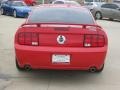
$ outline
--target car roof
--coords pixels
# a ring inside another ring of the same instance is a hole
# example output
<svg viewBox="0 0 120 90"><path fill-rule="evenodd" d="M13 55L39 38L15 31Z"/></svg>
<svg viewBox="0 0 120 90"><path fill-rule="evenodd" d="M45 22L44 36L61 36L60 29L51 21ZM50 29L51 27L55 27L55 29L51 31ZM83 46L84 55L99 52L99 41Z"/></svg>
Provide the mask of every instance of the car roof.
<svg viewBox="0 0 120 90"><path fill-rule="evenodd" d="M106 4L115 4L119 6L120 8L120 4L118 3L103 3Z"/></svg>
<svg viewBox="0 0 120 90"><path fill-rule="evenodd" d="M25 1L19 0L12 0L12 2L23 2Z"/></svg>
<svg viewBox="0 0 120 90"><path fill-rule="evenodd" d="M120 4L118 3L112 3L118 5L120 8Z"/></svg>
<svg viewBox="0 0 120 90"><path fill-rule="evenodd" d="M77 10L77 8L81 10L82 11L83 10L87 10L87 9L81 6L74 5L66 4L41 4L43 5L39 5L34 8L44 8L44 7L48 8L46 7L51 8L76 8Z"/></svg>
<svg viewBox="0 0 120 90"><path fill-rule="evenodd" d="M77 2L75 1L74 1L70 0L72 1L66 0L57 0L53 2L61 1L62 2Z"/></svg>
<svg viewBox="0 0 120 90"><path fill-rule="evenodd" d="M83 6L74 5L66 4L43 4L41 5L35 6L33 10L31 11L37 11L38 9L45 8L73 8L78 9L83 12L89 12L90 13L88 9L87 9Z"/></svg>
<svg viewBox="0 0 120 90"><path fill-rule="evenodd" d="M25 2L22 0L6 0L6 2Z"/></svg>
<svg viewBox="0 0 120 90"><path fill-rule="evenodd" d="M53 2L62 1L60 2L70 1L68 0L54 0Z"/></svg>
<svg viewBox="0 0 120 90"><path fill-rule="evenodd" d="M78 5L76 4L80 5L78 2L74 1L65 1L65 3L70 3L73 4L71 3Z"/></svg>
<svg viewBox="0 0 120 90"><path fill-rule="evenodd" d="M69 0L56 0L51 3L54 4L56 2L60 2L58 1L65 3L63 4L68 3L75 3L80 5L77 1Z"/></svg>

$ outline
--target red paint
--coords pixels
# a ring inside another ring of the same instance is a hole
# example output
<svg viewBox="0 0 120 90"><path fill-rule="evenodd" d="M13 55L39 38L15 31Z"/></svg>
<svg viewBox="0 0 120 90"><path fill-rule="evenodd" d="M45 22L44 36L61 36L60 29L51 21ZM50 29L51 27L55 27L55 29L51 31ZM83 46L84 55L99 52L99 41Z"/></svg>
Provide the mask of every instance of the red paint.
<svg viewBox="0 0 120 90"><path fill-rule="evenodd" d="M94 25L89 25L69 24L69 26L67 29L66 26L68 26L68 24L60 24L56 23L52 24L54 26L50 26L52 25L48 23L47 25L43 24L37 24L33 23L31 24L27 24L27 20L26 19L26 24L21 25L21 26L17 31L15 37L15 51L17 60L19 63L20 67L24 67L24 65L28 64L34 69L53 69L72 70L88 70L91 66L95 66L98 69L100 69L102 64L104 64L107 51L108 44L107 37L103 29L95 23ZM52 56L53 54L64 55L70 55L70 63L68 64L62 63L58 63L56 64L52 63ZM57 42L57 38L60 34L61 35L65 36L66 40L64 43L65 44L60 44ZM62 28L64 30L59 30L61 27L58 26L61 25L65 25ZM91 46L85 46L85 43L90 43ZM36 42L39 44L32 44L32 42ZM90 28L87 27L91 26Z"/></svg>
<svg viewBox="0 0 120 90"><path fill-rule="evenodd" d="M28 5L35 5L36 4L36 0L24 0L24 2Z"/></svg>

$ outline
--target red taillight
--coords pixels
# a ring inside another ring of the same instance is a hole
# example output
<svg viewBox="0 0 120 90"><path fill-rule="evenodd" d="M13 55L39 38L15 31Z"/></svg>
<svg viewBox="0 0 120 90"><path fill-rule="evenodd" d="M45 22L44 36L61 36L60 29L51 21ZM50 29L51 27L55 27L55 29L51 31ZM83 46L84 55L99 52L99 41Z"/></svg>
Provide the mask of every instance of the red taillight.
<svg viewBox="0 0 120 90"><path fill-rule="evenodd" d="M105 44L105 40L103 35L85 35L84 40L84 47L103 47Z"/></svg>
<svg viewBox="0 0 120 90"><path fill-rule="evenodd" d="M39 34L38 33L28 32L22 32L18 33L18 42L20 45L24 45L37 46L39 45Z"/></svg>

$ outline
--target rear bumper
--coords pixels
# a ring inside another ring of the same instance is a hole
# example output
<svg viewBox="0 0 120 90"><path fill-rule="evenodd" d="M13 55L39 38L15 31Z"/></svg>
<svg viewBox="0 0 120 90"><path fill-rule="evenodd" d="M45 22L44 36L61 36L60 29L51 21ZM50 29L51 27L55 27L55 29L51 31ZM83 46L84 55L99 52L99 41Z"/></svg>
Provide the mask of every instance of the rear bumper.
<svg viewBox="0 0 120 90"><path fill-rule="evenodd" d="M23 46L16 44L15 47L16 57L20 66L20 67L24 67L24 65L29 65L34 69L54 69L71 70L88 70L91 66L95 66L98 69L102 68L101 67L104 63L104 62L106 55L107 48L106 46L101 48L82 48L66 47L45 47L41 46L41 47ZM70 63L68 64L53 64L52 61L52 55L54 54L66 54L70 55Z"/></svg>

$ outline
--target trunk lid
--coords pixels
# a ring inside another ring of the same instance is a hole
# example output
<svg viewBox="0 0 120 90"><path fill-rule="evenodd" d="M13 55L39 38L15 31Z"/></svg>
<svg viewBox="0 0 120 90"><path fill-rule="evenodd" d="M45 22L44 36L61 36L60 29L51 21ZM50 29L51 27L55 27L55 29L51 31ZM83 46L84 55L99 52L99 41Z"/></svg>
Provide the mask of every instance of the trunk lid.
<svg viewBox="0 0 120 90"><path fill-rule="evenodd" d="M87 34L97 34L97 30L93 29L95 28L89 29L92 27L97 27L94 25L89 25L89 28L85 28L87 27L83 25L64 25L56 24L58 25L54 24L41 24L43 25L39 25L32 27L23 25L22 30L24 32L34 32L39 33L39 45L42 46L60 46L75 47L82 47L84 42L84 35Z"/></svg>

